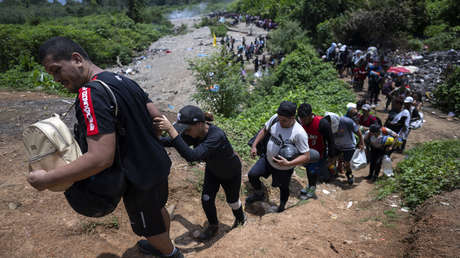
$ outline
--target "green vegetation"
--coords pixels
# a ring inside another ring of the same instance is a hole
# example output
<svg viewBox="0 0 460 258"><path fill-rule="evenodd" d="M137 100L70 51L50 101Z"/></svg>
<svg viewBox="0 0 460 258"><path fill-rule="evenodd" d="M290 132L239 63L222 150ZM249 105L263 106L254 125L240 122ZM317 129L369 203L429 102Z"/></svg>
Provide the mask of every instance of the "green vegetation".
<svg viewBox="0 0 460 258"><path fill-rule="evenodd" d="M446 140L442 141L433 141L418 146L408 151L408 158L399 163L396 169L395 178L388 178L379 182L378 197L380 199L385 197L394 192L400 192L405 203L409 207L414 208L430 197L443 191L450 191L456 189L460 186L460 140Z"/></svg>
<svg viewBox="0 0 460 258"><path fill-rule="evenodd" d="M136 51L140 51L147 47L150 43L156 40L163 34L169 32L169 26L164 25L142 24L136 24L133 20L122 14L104 14L102 15L91 15L80 18L72 17L59 18L35 26L29 25L0 25L0 69L4 71L17 64L19 56L24 55L29 55L38 60L38 49L43 42L52 37L57 36L65 36L71 38L80 44L87 51L93 62L99 65L104 66L115 63L118 55L122 63L126 63L130 61Z"/></svg>
<svg viewBox="0 0 460 258"><path fill-rule="evenodd" d="M414 44L414 39L419 40L428 46L430 50L455 49L460 49L460 5L454 0L427 0L423 1L411 0L371 0L367 1L361 0L356 1L348 0L320 0L316 1L304 0L299 1L289 0L261 0L257 1L247 0L239 0L231 6L237 12L247 13L273 19L278 22L289 20L297 21L303 30L307 31L316 47L325 48L333 41L338 41L349 45L365 47L371 45L379 45L385 47L399 47L419 49L421 43Z"/></svg>
<svg viewBox="0 0 460 258"><path fill-rule="evenodd" d="M344 111L344 103L354 101L355 97L353 93L348 88L346 84L337 78L334 68L328 63L324 63L317 55L316 51L308 44L304 43L291 53L284 60L266 79L274 83L270 85L262 82L256 84L255 88L252 92L246 99L243 107L235 116L229 117L220 116L217 120L217 124L226 132L230 139L234 148L241 156L245 158L249 156L249 149L247 142L263 125L274 113L282 100L288 100L299 104L306 102L311 104L316 114L322 114L326 111L341 113ZM268 88L258 88L263 85Z"/></svg>
<svg viewBox="0 0 460 258"><path fill-rule="evenodd" d="M113 229L118 230L119 228L119 224L118 217L114 215L112 215L108 217L105 217L103 221L90 221L83 223L82 222L81 228L83 232L83 233L90 234L95 233L98 226L102 227L105 229Z"/></svg>
<svg viewBox="0 0 460 258"><path fill-rule="evenodd" d="M217 17L216 17L211 18L206 16L201 19L200 23L196 24L195 27L198 28L206 26L210 27L211 35L215 34L217 38L218 37L223 37L227 34L228 30L227 26L230 24L226 23L221 23Z"/></svg>
<svg viewBox="0 0 460 258"><path fill-rule="evenodd" d="M122 63L129 63L138 51L142 51L161 36L170 32L171 26L169 22L161 24L150 24L136 23L124 14L101 14L99 15L91 15L80 18L74 17L63 17L41 23L37 25L0 24L0 71L5 73L0 79L0 87L19 89L33 89L39 87L50 93L56 93L64 91L63 87L51 81L48 75L43 75L44 69L38 64L38 50L41 44L51 37L58 36L66 36L76 41L87 51L93 62L103 67L114 64L118 58Z"/></svg>
<svg viewBox="0 0 460 258"><path fill-rule="evenodd" d="M298 45L303 42L307 42L306 32L301 29L299 22L295 21L288 20L281 22L279 29L273 31L268 34L270 39L267 43L269 49L272 54L277 55L284 54L288 54L297 49Z"/></svg>
<svg viewBox="0 0 460 258"><path fill-rule="evenodd" d="M231 61L231 56L223 49L218 53L213 54L211 57L204 59L197 59L190 62L190 66L195 76L196 80L195 86L198 92L192 97L206 109L224 116L225 117L229 117L235 114L239 111L239 106L245 101L248 85L242 80L241 73L241 66Z"/></svg>
<svg viewBox="0 0 460 258"><path fill-rule="evenodd" d="M454 66L444 72L448 75L447 76L446 81L435 89L434 93L436 104L438 107L447 112L453 112L460 115L460 66Z"/></svg>
<svg viewBox="0 0 460 258"><path fill-rule="evenodd" d="M218 24L220 25L211 26L209 27L211 32L211 35L216 35L216 37L225 37L225 36L227 33L228 29L225 24Z"/></svg>

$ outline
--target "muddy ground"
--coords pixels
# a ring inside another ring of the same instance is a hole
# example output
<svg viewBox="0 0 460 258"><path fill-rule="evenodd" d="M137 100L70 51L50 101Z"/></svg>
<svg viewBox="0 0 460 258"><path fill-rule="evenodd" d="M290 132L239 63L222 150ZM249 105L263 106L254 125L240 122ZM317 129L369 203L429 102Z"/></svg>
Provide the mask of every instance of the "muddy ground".
<svg viewBox="0 0 460 258"><path fill-rule="evenodd" d="M347 185L343 176L330 184L319 184L317 192L318 198L304 202L298 199L299 190L306 185L305 171L298 169L291 183L291 197L286 211L280 214L264 214L267 206L278 204L279 195L269 187L270 201L248 209L249 219L246 226L230 231L233 217L221 190L216 201L221 226L218 236L209 242L201 243L194 240L191 234L203 226L206 220L201 207L200 195L204 164L191 166L178 156L174 150L168 148L173 164L170 177L170 194L167 206L174 214L171 229L171 238L187 257L399 257L403 256L434 257L442 255L454 258L458 253L458 192L443 194L442 201L451 205L446 206L435 201L419 215L413 216L401 210L401 202L398 195L392 195L381 201L376 201L374 194L375 186L362 178L367 175L367 168L355 172L356 182L352 187ZM20 92L0 91L0 216L2 220L0 227L0 257L146 257L137 252L135 245L140 238L131 232L130 223L121 202L113 214L99 219L86 218L73 212L62 194L48 191L38 192L26 183L27 168L20 134L26 125L55 113L64 113L69 106L69 100L36 92ZM408 149L419 143L435 139L456 138L460 136L460 123L455 120L449 121L431 112L438 112L425 107L426 122L422 128L411 132L408 142ZM162 110L173 116L167 105L171 100L176 106L189 103L189 96L171 93L166 90L157 102ZM247 174L252 161L246 162L243 172L242 201L248 193ZM170 79L151 79L159 84L168 85L168 81L181 80L181 72L164 75ZM154 57L150 62L168 62L166 54L163 61L159 61L162 57ZM379 105L376 113L382 118L386 117ZM403 155L394 155L394 165L402 159ZM190 93L185 83L177 89ZM152 95L157 90L141 84ZM439 240L448 236L452 238L445 244ZM440 229L448 229L452 229L447 233Z"/></svg>

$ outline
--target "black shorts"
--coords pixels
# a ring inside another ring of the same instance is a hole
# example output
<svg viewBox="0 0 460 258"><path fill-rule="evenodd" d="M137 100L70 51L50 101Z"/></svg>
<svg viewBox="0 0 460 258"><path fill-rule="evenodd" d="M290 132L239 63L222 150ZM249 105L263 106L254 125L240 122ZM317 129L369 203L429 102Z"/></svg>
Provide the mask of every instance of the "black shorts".
<svg viewBox="0 0 460 258"><path fill-rule="evenodd" d="M135 234L139 236L149 237L166 232L166 226L161 211L168 199L168 179L146 191L135 188L132 184L128 182L128 187L123 197L123 201L130 220L132 229Z"/></svg>

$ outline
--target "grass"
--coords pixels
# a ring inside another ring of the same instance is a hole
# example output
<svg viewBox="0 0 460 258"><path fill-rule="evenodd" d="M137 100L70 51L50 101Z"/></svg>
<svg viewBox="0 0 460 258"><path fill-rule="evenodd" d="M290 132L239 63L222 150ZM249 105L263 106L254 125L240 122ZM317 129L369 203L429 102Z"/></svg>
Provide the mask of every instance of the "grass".
<svg viewBox="0 0 460 258"><path fill-rule="evenodd" d="M118 230L119 228L119 224L118 217L114 215L113 215L106 218L102 221L90 221L82 223L81 230L86 234L91 234L96 232L97 227L102 227L105 229L114 229Z"/></svg>
<svg viewBox="0 0 460 258"><path fill-rule="evenodd" d="M191 181L194 185L197 191L200 193L203 191L204 173L201 168L196 167L192 167L191 169L193 173L194 177L193 181Z"/></svg>
<svg viewBox="0 0 460 258"><path fill-rule="evenodd" d="M294 167L296 168L294 169L297 176L301 178L306 178L306 169L302 166L296 166L298 167Z"/></svg>
<svg viewBox="0 0 460 258"><path fill-rule="evenodd" d="M405 206L415 208L433 195L439 194L443 191L451 191L459 188L460 184L460 154L460 140L444 140L440 141L434 141L421 144L407 152L408 157L399 163L395 171L395 177L382 180L378 182L377 199L382 199L395 192L400 193Z"/></svg>

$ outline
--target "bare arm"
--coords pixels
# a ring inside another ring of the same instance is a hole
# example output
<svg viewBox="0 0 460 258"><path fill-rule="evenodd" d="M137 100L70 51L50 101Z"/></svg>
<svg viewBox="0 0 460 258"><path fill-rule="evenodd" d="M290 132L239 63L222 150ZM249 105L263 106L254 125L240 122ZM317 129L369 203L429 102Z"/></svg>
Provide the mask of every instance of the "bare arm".
<svg viewBox="0 0 460 258"><path fill-rule="evenodd" d="M105 134L87 137L88 148L88 152L87 152L76 160L66 165L49 171L39 170L31 172L27 180L34 187L39 190L43 190L57 184L71 183L85 179L94 175L102 171L103 170L112 166L114 160L116 141L115 133L111 133L109 134Z"/></svg>
<svg viewBox="0 0 460 258"><path fill-rule="evenodd" d="M363 149L364 149L364 142L362 134L360 130L359 131L358 129L357 134L359 138L359 141L358 148Z"/></svg>
<svg viewBox="0 0 460 258"><path fill-rule="evenodd" d="M263 127L259 132L254 141L254 142L251 147L251 156L254 158L257 154L257 149L256 147L259 142L263 139L268 132L267 131L265 127Z"/></svg>
<svg viewBox="0 0 460 258"><path fill-rule="evenodd" d="M310 160L310 152L308 151L300 155L294 159L290 161L281 156L275 157L273 157L273 160L281 166L287 166L291 167L293 166L302 165L306 163Z"/></svg>
<svg viewBox="0 0 460 258"><path fill-rule="evenodd" d="M152 102L148 102L146 105L147 109L149 113L152 118L153 119L157 117L162 117L161 113L160 112L155 106ZM154 127L156 134L156 135L158 138L161 134L161 130L155 126Z"/></svg>

